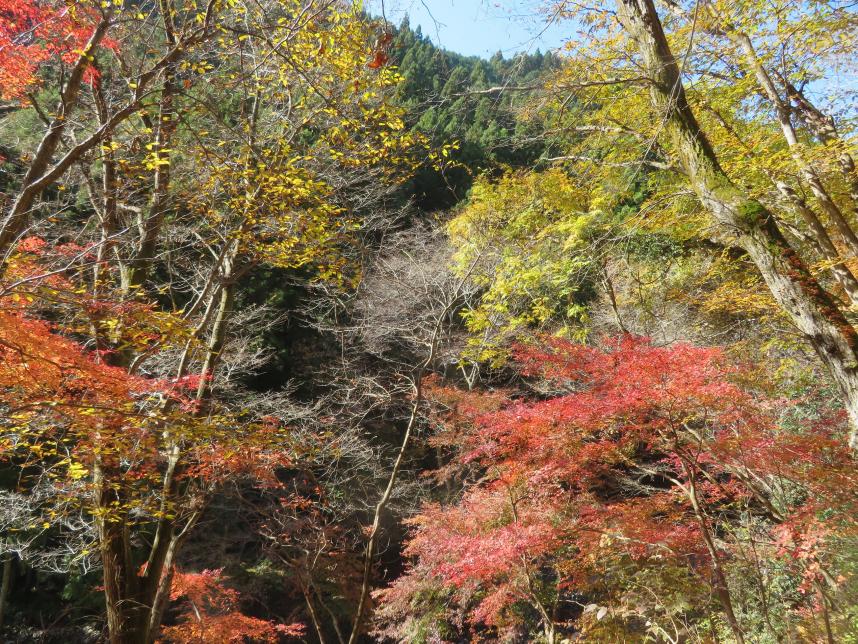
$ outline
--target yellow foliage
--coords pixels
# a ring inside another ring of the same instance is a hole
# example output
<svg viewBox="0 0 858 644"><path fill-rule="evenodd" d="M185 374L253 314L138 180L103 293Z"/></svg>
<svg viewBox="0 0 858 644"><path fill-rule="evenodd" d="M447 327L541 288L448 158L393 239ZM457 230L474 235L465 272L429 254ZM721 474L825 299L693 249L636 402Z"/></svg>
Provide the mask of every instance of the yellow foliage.
<svg viewBox="0 0 858 644"><path fill-rule="evenodd" d="M553 319L574 328L586 320L586 309L580 305L576 296L587 278L590 261L587 251L588 235L594 218L588 211L590 195L562 171L555 169L539 173L509 172L495 182L485 177L476 180L468 203L448 225L448 233L455 250L454 260L456 273L470 280L483 291L479 306L464 313L468 327L475 334L474 349L481 359L499 358L497 344L504 336L528 326L540 326Z"/></svg>

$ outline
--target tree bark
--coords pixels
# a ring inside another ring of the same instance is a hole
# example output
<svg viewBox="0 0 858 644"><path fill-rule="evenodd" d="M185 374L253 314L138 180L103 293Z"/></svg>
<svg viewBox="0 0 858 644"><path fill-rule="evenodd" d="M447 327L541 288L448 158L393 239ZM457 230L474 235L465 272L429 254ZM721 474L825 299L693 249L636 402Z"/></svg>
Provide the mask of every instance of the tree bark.
<svg viewBox="0 0 858 644"><path fill-rule="evenodd" d="M12 553L7 553L3 556L2 571L2 581L0 581L0 633L2 633L2 629L4 622L7 602L11 586L15 555Z"/></svg>
<svg viewBox="0 0 858 644"><path fill-rule="evenodd" d="M745 33L730 30L728 35L743 50L750 72L754 74L760 86L774 107L776 117L800 174L807 182L822 209L836 227L853 257L858 257L858 237L841 210L833 200L818 174L802 157L797 148L799 144L798 137L791 120L790 107L789 103L782 99L771 77L759 59L750 37Z"/></svg>
<svg viewBox="0 0 858 644"><path fill-rule="evenodd" d="M112 146L113 138L109 132L104 138L102 164L102 199L100 208L95 208L95 194L92 200L99 219L101 231L101 239L96 251L96 258L93 270L93 293L97 296L101 288L101 279L102 270L113 247L113 236L118 228L118 200L117 196L118 180L116 159ZM101 86L97 86L92 89L100 126L104 126L109 120L109 113Z"/></svg>
<svg viewBox="0 0 858 644"><path fill-rule="evenodd" d="M231 275L228 268L225 278L226 283L221 286L218 305L212 327L207 350L200 373L200 380L197 393L197 399L201 404L210 397L213 374L223 349L229 320L233 312L235 290ZM231 262L227 260L227 267L232 267Z"/></svg>
<svg viewBox="0 0 858 644"><path fill-rule="evenodd" d="M165 82L162 93L158 119L158 128L153 151L156 163L153 192L148 209L140 213L138 219L139 239L136 251L128 266L123 271L123 291L134 292L145 284L150 269L155 256L155 252L163 221L170 208L171 153L169 149L176 126L173 108L175 88L174 71L168 70L168 78Z"/></svg>
<svg viewBox="0 0 858 644"><path fill-rule="evenodd" d="M320 644L327 644L322 627L314 606L311 595L306 586L302 582L302 592L313 624Z"/></svg>
<svg viewBox="0 0 858 644"><path fill-rule="evenodd" d="M789 184L778 178L770 171L764 168L761 170L786 201L789 206L798 217L804 221L810 232L806 237L806 241L810 242L817 253L831 263L831 271L834 277L841 286L852 304L858 304L858 281L844 261L829 235L827 230L815 212L806 202ZM756 156L753 149L729 124L718 111L711 107L707 106L711 114L718 120L719 124L733 136L735 140L741 144L746 154L752 157Z"/></svg>
<svg viewBox="0 0 858 644"><path fill-rule="evenodd" d="M794 212L800 216L811 232L811 237L818 248L819 253L831 263L831 272L846 294L853 305L858 304L858 281L847 265L843 260L824 226L810 206L795 192L791 186L780 180L774 180L777 188L787 201Z"/></svg>
<svg viewBox="0 0 858 644"><path fill-rule="evenodd" d="M832 298L811 275L804 263L782 234L773 215L758 201L751 198L733 183L720 166L715 153L700 127L686 97L678 64L671 51L652 0L616 0L619 21L639 50L644 68L650 76L650 99L657 111L664 115L665 128L693 189L702 203L722 226L732 232L760 271L774 298L813 347L830 372L839 390L851 423L849 444L855 450L858 446L858 336Z"/></svg>
<svg viewBox="0 0 858 644"><path fill-rule="evenodd" d="M168 603L176 556L184 540L198 519L200 513L196 510L177 532L177 520L164 517L160 519L158 525L137 601L141 608L137 616L138 622L135 632L135 639L128 644L153 644L158 634L165 609ZM229 320L233 311L234 287L231 278L234 257L224 258L224 283L218 295L218 304L211 328L207 352L200 374L200 384L196 396L198 404L197 415L205 413L206 402L211 394L210 382L218 363L225 341ZM174 444L169 451L168 466L164 476L163 498L169 501L181 497L179 478L182 468L180 447ZM166 513L170 508L165 504L161 512Z"/></svg>
<svg viewBox="0 0 858 644"><path fill-rule="evenodd" d="M153 192L148 212L140 212L138 223L140 237L137 249L128 267L123 270L123 291L133 292L142 287L146 281L154 256L163 221L170 207L171 153L170 148L177 123L174 103L177 90L177 61L173 61L165 67L165 78L160 99L156 133L153 150L154 159L156 163ZM172 0L160 0L160 7L166 38L171 48L175 48L177 44L173 19L175 11Z"/></svg>
<svg viewBox="0 0 858 644"><path fill-rule="evenodd" d="M135 619L133 614L136 594L136 576L130 565L130 554L126 551L127 541L124 537L122 523L115 514L122 502L115 488L111 487L105 472L106 467L99 458L95 463L93 480L96 506L100 511L96 518L97 528L103 572L103 582L109 639L110 644L128 644L133 641Z"/></svg>
<svg viewBox="0 0 858 644"><path fill-rule="evenodd" d="M182 496L180 446L170 438L169 428L164 428L166 464L163 477L161 514L144 569L140 570L132 559L129 528L124 524L121 493L113 482L122 477L99 461L93 469L99 515L99 538L104 570L105 601L108 620L109 640L111 644L154 644L169 597L176 557L184 540L199 518L199 507L193 506L188 516L180 521L173 517L174 505ZM108 117L106 106L97 98L100 127L50 167L46 166L30 188L42 189L60 176L84 153L107 138L119 123L141 109L146 87L163 71L165 76L160 99L154 151L157 161L152 199L147 217L139 221L141 232L137 250L129 264L121 265L122 285L128 292L144 285L154 256L162 222L169 206L170 173L169 149L176 127L174 100L178 90L176 75L178 62L190 47L213 34L212 23L217 11L216 0L209 0L202 25L187 37L177 38L174 24L175 8L172 0L158 0L169 50L155 65L137 77L132 101ZM115 165L106 163L104 171L103 238L109 238L116 225L117 195ZM129 352L119 352L119 366L134 371L133 355ZM217 359L209 354L205 363L209 374L214 370ZM219 319L222 348L226 317ZM206 398L209 391L199 391L198 399ZM197 330L202 331L207 319Z"/></svg>
<svg viewBox="0 0 858 644"><path fill-rule="evenodd" d="M714 578L714 589L723 610L726 619L738 644L744 644L745 640L743 632L735 614L727 580L721 564L721 560L706 518L699 503L696 484L696 476L692 465L688 465L683 462L683 468L688 481L686 491L712 563L712 571Z"/></svg>
<svg viewBox="0 0 858 644"><path fill-rule="evenodd" d="M858 217L858 172L853 156L849 153L847 145L840 137L833 117L822 112L808 99L804 93L787 80L784 82L788 98L795 102L796 111L799 118L806 126L809 131L822 143L833 148L838 154L837 160L850 193L854 215Z"/></svg>

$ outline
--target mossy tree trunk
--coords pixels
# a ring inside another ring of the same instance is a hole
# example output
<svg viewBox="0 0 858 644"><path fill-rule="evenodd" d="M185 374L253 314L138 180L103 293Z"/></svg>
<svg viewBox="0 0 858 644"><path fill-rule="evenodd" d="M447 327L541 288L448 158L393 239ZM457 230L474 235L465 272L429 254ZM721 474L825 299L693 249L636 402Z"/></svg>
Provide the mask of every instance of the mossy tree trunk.
<svg viewBox="0 0 858 644"><path fill-rule="evenodd" d="M833 299L813 277L800 257L785 239L772 213L734 184L721 167L687 100L678 64L671 51L660 20L652 0L616 0L617 18L640 52L642 66L649 77L651 102L664 119L664 129L697 197L721 225L735 235L761 273L773 296L798 329L810 343L829 370L839 390L852 426L849 442L852 449L858 449L858 337Z"/></svg>

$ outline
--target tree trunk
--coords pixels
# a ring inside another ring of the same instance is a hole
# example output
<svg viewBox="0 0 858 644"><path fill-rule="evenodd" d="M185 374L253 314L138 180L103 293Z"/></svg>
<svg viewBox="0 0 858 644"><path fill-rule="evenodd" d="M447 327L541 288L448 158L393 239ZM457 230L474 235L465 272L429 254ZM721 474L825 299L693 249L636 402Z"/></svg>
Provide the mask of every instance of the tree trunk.
<svg viewBox="0 0 858 644"><path fill-rule="evenodd" d="M109 134L104 138L102 164L102 199L100 208L94 207L100 219L101 239L96 251L96 257L93 269L93 293L97 297L101 289L102 271L114 243L113 237L118 228L118 200L117 196L118 182L116 158L112 147L113 137ZM101 85L96 85L93 89L93 95L99 120L99 125L103 127L109 122L109 114ZM93 204L95 204L95 195L93 195Z"/></svg>
<svg viewBox="0 0 858 644"><path fill-rule="evenodd" d="M129 267L123 269L123 290L133 292L143 286L148 276L163 222L170 205L171 155L170 148L177 124L174 102L178 90L176 74L178 69L178 61L172 61L165 67L165 78L160 99L156 133L153 150L156 162L153 193L148 212L141 212L138 223L140 234L138 247ZM174 18L176 11L173 0L159 0L159 7L166 39L172 50L177 46Z"/></svg>
<svg viewBox="0 0 858 644"><path fill-rule="evenodd" d="M555 627L553 623L546 623L544 626L544 631L546 639L546 644L555 644L556 638L556 631Z"/></svg>
<svg viewBox="0 0 858 644"><path fill-rule="evenodd" d="M128 644L153 644L158 634L165 609L168 605L176 557L185 538L196 522L200 512L195 511L178 533L176 520L165 518L160 519L150 553L137 601L141 608L137 617L138 621L134 640ZM224 345L229 320L233 309L234 287L229 278L232 265L231 257L225 260L226 284L221 288L218 306L212 328L207 352L201 372L201 383L196 396L197 401L200 405L196 413L204 413L204 404L210 395L210 382ZM168 466L164 476L164 499L175 499L181 495L179 487L179 475L182 469L180 448L174 444L169 453Z"/></svg>
<svg viewBox="0 0 858 644"><path fill-rule="evenodd" d="M330 619L339 643L341 644L345 644L345 640L336 616L324 600L322 593L317 590L314 586L312 589L319 603L328 615Z"/></svg>
<svg viewBox="0 0 858 644"><path fill-rule="evenodd" d="M802 157L797 148L799 144L797 134L791 120L789 103L782 99L770 76L758 57L750 37L744 32L730 31L730 37L743 50L747 64L774 108L778 122L788 146L792 151L793 159L802 177L806 180L822 209L839 231L852 256L858 258L858 237L840 209L833 200L818 174Z"/></svg>
<svg viewBox="0 0 858 644"><path fill-rule="evenodd" d="M220 291L219 302L212 329L205 358L200 373L200 380L197 393L197 399L201 405L207 400L211 392L212 380L216 366L224 346L228 322L233 312L234 294L235 289L230 277L226 277L227 283L223 285Z"/></svg>
<svg viewBox="0 0 858 644"><path fill-rule="evenodd" d="M371 573L375 555L375 549L379 532L382 513L386 508L395 487L400 469L409 446L411 437L418 419L419 410L422 403L422 382L424 367L421 367L415 378L415 393L410 416L401 444L389 476L387 485L375 508L373 519L364 553L362 582L354 620L348 643L356 644L361 636L368 602L371 583Z"/></svg>
<svg viewBox="0 0 858 644"><path fill-rule="evenodd" d="M720 166L714 151L702 131L687 101L678 65L671 52L652 0L616 0L619 20L641 53L643 66L651 80L650 95L653 106L664 116L665 129L671 139L681 165L690 179L691 186L702 203L721 225L732 232L760 271L773 296L795 325L808 340L829 370L839 390L852 426L849 442L853 450L858 447L858 335L830 296L811 275L800 257L785 239L772 214L760 203L735 186Z"/></svg>
<svg viewBox="0 0 858 644"><path fill-rule="evenodd" d="M690 501L704 541L712 563L712 570L714 578L714 589L723 610L726 619L738 644L744 644L745 640L743 633L735 614L727 580L721 565L721 561L706 518L699 504L696 485L695 474L691 466L683 464L683 468L688 479L686 492Z"/></svg>
<svg viewBox="0 0 858 644"><path fill-rule="evenodd" d="M830 613L828 605L828 599L821 584L818 581L814 582L814 586L818 594L826 637L826 644L835 644L836 641L833 634L830 617Z"/></svg>
<svg viewBox="0 0 858 644"><path fill-rule="evenodd" d="M174 102L176 89L175 64L167 68L167 75L162 92L158 117L157 134L155 138L153 151L156 163L153 192L148 210L140 213L138 223L140 237L136 251L128 266L123 269L123 290L132 293L143 286L148 276L154 256L163 221L170 207L171 153L169 149L176 127L176 116L174 110Z"/></svg>
<svg viewBox="0 0 858 644"><path fill-rule="evenodd" d="M102 558L105 600L110 644L154 644L168 600L173 575L175 558L183 540L194 525L199 515L195 511L177 534L175 519L160 519L144 570L138 569L131 557L128 528L117 514L117 508L121 501L120 497L106 482L102 467L98 464L95 468L94 482L97 492L97 504L102 511L98 519L98 532ZM178 483L176 475L176 460L171 458L164 479L164 497L175 499L178 493Z"/></svg>
<svg viewBox="0 0 858 644"><path fill-rule="evenodd" d="M838 154L838 163L849 190L853 208L853 214L858 216L858 173L854 159L848 150L848 146L841 138L837 130L833 117L822 112L806 97L804 93L787 80L785 84L788 98L795 102L797 115L813 135L822 143L833 148Z"/></svg>
<svg viewBox="0 0 858 644"><path fill-rule="evenodd" d="M791 186L780 180L774 180L778 191L782 194L796 214L800 216L811 232L811 238L815 243L820 254L831 263L831 272L849 298L850 303L854 305L858 304L858 280L844 262L822 223L816 214L800 196L795 192Z"/></svg>
<svg viewBox="0 0 858 644"><path fill-rule="evenodd" d="M95 462L93 481L96 498L96 506L99 510L96 520L103 572L103 583L109 639L110 644L128 644L134 641L136 596L136 572L131 569L130 553L126 550L128 543L124 533L124 528L121 515L117 516L121 502L117 491L109 485L105 472L105 465L99 461Z"/></svg>
<svg viewBox="0 0 858 644"><path fill-rule="evenodd" d="M311 595L306 586L302 582L302 592L313 624L320 644L327 644L322 627L314 606Z"/></svg>
<svg viewBox="0 0 858 644"><path fill-rule="evenodd" d="M2 634L2 630L5 618L6 607L9 594L11 588L12 576L15 555L12 553L7 553L3 556L2 573L2 581L0 581L0 634Z"/></svg>
<svg viewBox="0 0 858 644"><path fill-rule="evenodd" d="M142 615L138 644L154 644L159 632L164 612L168 604L172 582L175 571L175 559L184 538L195 523L195 519L191 518L180 534L175 534L173 529L174 523L170 522L171 530L165 551L158 563L157 569L153 570L153 574L146 598L146 609Z"/></svg>
<svg viewBox="0 0 858 644"><path fill-rule="evenodd" d="M816 252L831 263L831 272L849 298L851 304L858 304L858 280L844 262L823 224L817 215L801 196L788 184L774 175L771 171L763 168L762 171L779 192L796 215L804 221L810 232L806 240L810 242ZM741 144L746 154L752 157L756 156L754 150L729 124L717 110L707 106L723 128L728 131L735 140Z"/></svg>

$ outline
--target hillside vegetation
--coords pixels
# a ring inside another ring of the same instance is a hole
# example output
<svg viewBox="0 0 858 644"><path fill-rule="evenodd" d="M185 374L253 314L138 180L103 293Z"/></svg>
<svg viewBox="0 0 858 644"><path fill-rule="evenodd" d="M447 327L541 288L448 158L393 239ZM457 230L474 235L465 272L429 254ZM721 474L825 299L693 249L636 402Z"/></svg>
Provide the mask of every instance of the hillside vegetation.
<svg viewBox="0 0 858 644"><path fill-rule="evenodd" d="M470 642L858 643L858 171L856 167L856 11L850 2L618 0L589 6L545 0L545 18L568 27L568 43L558 51L475 58L443 50L407 22L391 25L350 0L0 1L0 641L68 644Z"/></svg>

